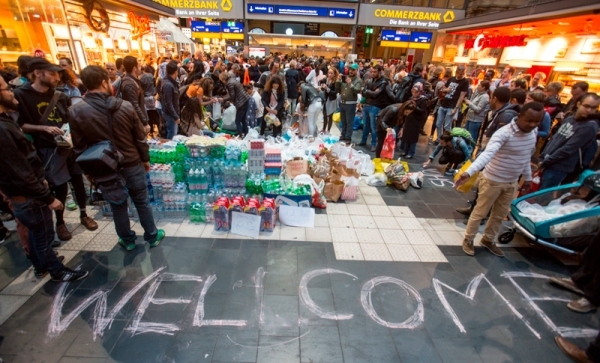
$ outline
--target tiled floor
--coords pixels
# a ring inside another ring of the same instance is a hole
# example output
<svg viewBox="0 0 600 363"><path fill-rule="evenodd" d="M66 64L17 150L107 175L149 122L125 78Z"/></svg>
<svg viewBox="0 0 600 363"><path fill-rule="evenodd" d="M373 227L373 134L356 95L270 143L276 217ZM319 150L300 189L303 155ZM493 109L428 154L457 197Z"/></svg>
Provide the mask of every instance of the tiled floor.
<svg viewBox="0 0 600 363"><path fill-rule="evenodd" d="M565 302L577 296L551 287L543 276L567 276L574 270L573 261L563 265L562 255L531 247L522 237L503 247L507 258L500 259L478 246L475 257L465 256L460 246L465 228L462 217L453 211L464 203L467 197L451 189L451 182L434 170L428 170L423 189L400 192L390 187L373 188L361 182L357 201L332 203L316 214L314 228L280 226L254 240L184 220L166 219L156 222L168 235L158 248L149 249L139 237L136 249L128 253L119 246L111 220L99 218L100 229L91 233L78 226L77 212L67 212L67 221L75 237L59 249L69 267L91 271L86 280L66 285L36 279L15 236L0 247L0 356L6 362L275 362L279 363L340 362L569 362L553 342L554 326L573 327L575 332L599 328L596 316L576 314L565 308ZM417 171L430 150L423 142L410 168ZM504 273L514 273L513 281L528 295L541 298L534 308ZM484 278L474 296L466 295L467 287ZM144 230L134 220L131 227L140 236ZM590 341L589 337L574 340L583 347ZM522 277L534 272L540 278ZM89 209L99 217L97 209Z"/></svg>

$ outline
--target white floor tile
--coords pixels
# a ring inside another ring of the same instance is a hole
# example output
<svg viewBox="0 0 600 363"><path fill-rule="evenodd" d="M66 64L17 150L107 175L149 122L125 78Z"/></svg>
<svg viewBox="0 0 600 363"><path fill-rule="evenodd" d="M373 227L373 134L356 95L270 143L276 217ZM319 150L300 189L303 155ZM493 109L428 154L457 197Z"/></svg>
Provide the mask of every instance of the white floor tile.
<svg viewBox="0 0 600 363"><path fill-rule="evenodd" d="M329 227L329 220L327 214L316 214L315 217L315 227Z"/></svg>
<svg viewBox="0 0 600 363"><path fill-rule="evenodd" d="M333 244L337 260L365 260L359 243L334 243Z"/></svg>
<svg viewBox="0 0 600 363"><path fill-rule="evenodd" d="M327 214L330 215L349 215L349 212L347 207L346 204L342 203L328 203L327 208Z"/></svg>
<svg viewBox="0 0 600 363"><path fill-rule="evenodd" d="M392 257L393 261L416 262L420 261L419 257L413 248L413 246L407 245L402 245L398 244L392 245L388 244L387 246L390 253Z"/></svg>
<svg viewBox="0 0 600 363"><path fill-rule="evenodd" d="M436 231L436 232L439 237L443 242L444 245L453 246L462 246L462 242L464 239L464 234L462 234L456 231Z"/></svg>
<svg viewBox="0 0 600 363"><path fill-rule="evenodd" d="M449 221L445 219L441 219L429 218L431 219L426 219L429 225L436 231L455 231L455 226L452 224L448 222Z"/></svg>
<svg viewBox="0 0 600 363"><path fill-rule="evenodd" d="M328 213L329 225L332 228L352 228L353 226L351 217L348 215L329 215Z"/></svg>
<svg viewBox="0 0 600 363"><path fill-rule="evenodd" d="M401 230L397 230L383 229L378 231L381 233L383 239L386 244L402 244L409 245L410 243L404 232Z"/></svg>
<svg viewBox="0 0 600 363"><path fill-rule="evenodd" d="M380 194L377 187L376 187L365 185L361 186L359 186L359 189L362 195L365 196L380 196Z"/></svg>
<svg viewBox="0 0 600 363"><path fill-rule="evenodd" d="M303 227L301 227L281 226L281 232L280 238L281 240L298 241L306 241L306 229Z"/></svg>
<svg viewBox="0 0 600 363"><path fill-rule="evenodd" d="M332 240L334 243L337 242L344 242L348 243L351 242L358 243L358 239L354 229L350 228L338 228L332 227L331 230Z"/></svg>
<svg viewBox="0 0 600 363"><path fill-rule="evenodd" d="M412 246L422 262L448 262L443 254L436 245L414 245Z"/></svg>
<svg viewBox="0 0 600 363"><path fill-rule="evenodd" d="M374 218L370 216L351 216L352 224L355 228L372 229L376 229L378 228Z"/></svg>
<svg viewBox="0 0 600 363"><path fill-rule="evenodd" d="M427 219L425 218L417 218L419 222L423 228L424 230L429 231L433 231L433 229L431 225L429 224Z"/></svg>
<svg viewBox="0 0 600 363"><path fill-rule="evenodd" d="M424 230L424 228L421 224L417 218L403 217L396 217L397 221L398 222L401 229L406 230Z"/></svg>
<svg viewBox="0 0 600 363"><path fill-rule="evenodd" d="M445 245L444 239L440 237L436 231L430 230L428 230L426 231L436 245Z"/></svg>
<svg viewBox="0 0 600 363"><path fill-rule="evenodd" d="M368 206L375 205L381 205L385 206L386 204L384 200L381 196L364 196L365 204L370 205Z"/></svg>
<svg viewBox="0 0 600 363"><path fill-rule="evenodd" d="M426 231L422 230L405 230L402 232L404 232L408 240L411 245L435 245L435 244L433 240Z"/></svg>
<svg viewBox="0 0 600 363"><path fill-rule="evenodd" d="M392 213L387 205L370 205L368 206L372 216L386 216L384 217L392 216Z"/></svg>
<svg viewBox="0 0 600 363"><path fill-rule="evenodd" d="M350 204L352 205L348 205L348 210L350 215L369 216L371 215L371 210L370 212L369 206L362 204Z"/></svg>
<svg viewBox="0 0 600 363"><path fill-rule="evenodd" d="M367 261L393 261L392 257L385 244L361 244L361 248L363 253L364 259Z"/></svg>
<svg viewBox="0 0 600 363"><path fill-rule="evenodd" d="M106 235L98 235L87 244L82 250L89 251L111 251L118 243L118 238L116 235L108 234ZM145 243L143 236L138 236L137 243Z"/></svg>
<svg viewBox="0 0 600 363"><path fill-rule="evenodd" d="M332 242L331 232L329 227L315 227L313 228L306 228L306 241L313 242Z"/></svg>
<svg viewBox="0 0 600 363"><path fill-rule="evenodd" d="M345 201L345 204L348 205L365 205L367 204L364 198L366 197L364 196L359 194L358 196L357 194L357 199L353 201Z"/></svg>
<svg viewBox="0 0 600 363"><path fill-rule="evenodd" d="M205 223L193 223L186 220L180 226L174 235L176 237L185 237L200 238L207 224Z"/></svg>
<svg viewBox="0 0 600 363"><path fill-rule="evenodd" d="M182 220L171 220L165 219L167 220L160 220L156 223L156 227L159 229L163 229L165 232L166 236L174 236L177 231L182 223L184 221ZM143 236L143 231L142 234Z"/></svg>
<svg viewBox="0 0 600 363"><path fill-rule="evenodd" d="M389 206L390 211L391 211L393 216L398 217L410 217L414 218L415 217L413 213L411 212L409 207L403 206Z"/></svg>
<svg viewBox="0 0 600 363"><path fill-rule="evenodd" d="M400 227L397 221L396 222L396 217L391 217L377 216L379 217L374 217L376 223L379 229L385 229L400 230Z"/></svg>
<svg viewBox="0 0 600 363"><path fill-rule="evenodd" d="M206 225L201 235L201 238L227 238L229 232L227 231L220 231L222 230L215 231L214 226L215 225L211 223L211 224Z"/></svg>
<svg viewBox="0 0 600 363"><path fill-rule="evenodd" d="M28 296L6 295L0 295L0 325L2 324L26 302L30 297Z"/></svg>
<svg viewBox="0 0 600 363"><path fill-rule="evenodd" d="M370 229L355 228L355 232L360 243L379 243L377 244L384 243L384 242L383 238L378 230Z"/></svg>

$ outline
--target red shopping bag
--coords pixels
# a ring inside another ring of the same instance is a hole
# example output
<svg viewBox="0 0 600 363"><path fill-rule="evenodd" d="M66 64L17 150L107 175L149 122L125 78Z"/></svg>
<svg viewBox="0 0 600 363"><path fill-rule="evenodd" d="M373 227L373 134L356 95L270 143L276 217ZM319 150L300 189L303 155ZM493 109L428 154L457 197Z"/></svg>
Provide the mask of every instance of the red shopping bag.
<svg viewBox="0 0 600 363"><path fill-rule="evenodd" d="M542 172L538 172L533 173L531 184L529 191L525 193L521 190L519 190L518 197L519 197L532 193L536 192L540 190L542 176Z"/></svg>
<svg viewBox="0 0 600 363"><path fill-rule="evenodd" d="M396 144L396 137L394 129L387 132L387 133L383 146L381 153L381 158L384 159L388 159L393 160L394 158L394 152Z"/></svg>

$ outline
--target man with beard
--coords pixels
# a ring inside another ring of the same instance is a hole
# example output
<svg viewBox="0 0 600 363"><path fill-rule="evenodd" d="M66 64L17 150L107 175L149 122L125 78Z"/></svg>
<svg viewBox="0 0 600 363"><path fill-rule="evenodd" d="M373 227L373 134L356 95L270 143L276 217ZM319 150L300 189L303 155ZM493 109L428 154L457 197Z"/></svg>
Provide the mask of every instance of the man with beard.
<svg viewBox="0 0 600 363"><path fill-rule="evenodd" d="M29 257L35 269L35 276L42 279L49 271L54 281L67 282L83 279L88 275L88 271L75 271L65 267L52 249L52 244L54 240L54 230L51 210L63 210L63 204L53 196L44 179L44 168L42 162L38 157L34 147L8 113L17 109L18 103L8 83L10 77L5 71L0 71L0 152L3 156L0 160L0 191L11 200L15 217L28 228L28 237Z"/></svg>
<svg viewBox="0 0 600 363"><path fill-rule="evenodd" d="M80 102L69 109L74 149L78 155L89 147L103 141L110 140L123 157L118 173L120 177L98 185L111 206L116 231L119 238L119 244L129 251L135 248L136 234L130 227L127 199L131 198L138 212L140 223L144 230L144 239L152 247L157 247L165 236L164 230L157 230L149 202L146 181L146 172L150 171L149 156L149 148L146 142L146 132L131 103L111 96L111 87L108 73L101 66L88 66L82 72L82 80L89 91Z"/></svg>
<svg viewBox="0 0 600 363"><path fill-rule="evenodd" d="M70 105L70 98L63 93L58 93L55 89L60 79L59 72L63 69L42 58L34 58L29 63L28 67L31 74L31 82L25 84L14 91L14 96L18 102L19 117L18 122L24 132L32 136L34 145L45 167L45 177L55 197L64 205L68 192L68 181L72 183L76 200L80 210L80 221L87 229L92 231L97 229L98 225L86 212L86 195L82 172L75 162L74 152L70 148L59 146L56 137L65 134L64 128L68 123L67 111ZM64 210L55 210L56 220L56 231L58 238L62 241L68 241L73 237L64 222ZM46 112L51 103L56 104L50 111Z"/></svg>

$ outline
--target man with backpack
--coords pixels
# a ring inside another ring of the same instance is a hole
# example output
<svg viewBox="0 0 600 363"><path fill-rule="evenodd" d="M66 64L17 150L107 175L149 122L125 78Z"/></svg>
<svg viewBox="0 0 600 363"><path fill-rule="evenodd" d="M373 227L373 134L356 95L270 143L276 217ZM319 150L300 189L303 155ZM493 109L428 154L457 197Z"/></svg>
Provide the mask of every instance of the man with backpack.
<svg viewBox="0 0 600 363"><path fill-rule="evenodd" d="M130 102L133 106L147 133L151 132L148 120L148 116L146 111L144 97L144 91L141 83L138 77L141 72L136 58L128 55L124 57L123 62L125 70L125 74L121 79L116 92L116 97Z"/></svg>
<svg viewBox="0 0 600 363"><path fill-rule="evenodd" d="M413 68L413 73L408 74L399 81L399 85L395 94L394 93L395 98L394 103L403 103L410 99L412 95L411 91L414 84L418 82L425 85L426 81L422 77L424 66L420 63L416 63Z"/></svg>
<svg viewBox="0 0 600 363"><path fill-rule="evenodd" d="M439 159L440 164L446 164L446 170L444 174L446 176L453 176L460 165L470 159L473 149L469 142L460 136L453 136L449 131L445 131L443 135L440 138L440 142L429 157L428 161L423 164L423 168L427 168L430 164L441 151L442 153Z"/></svg>

